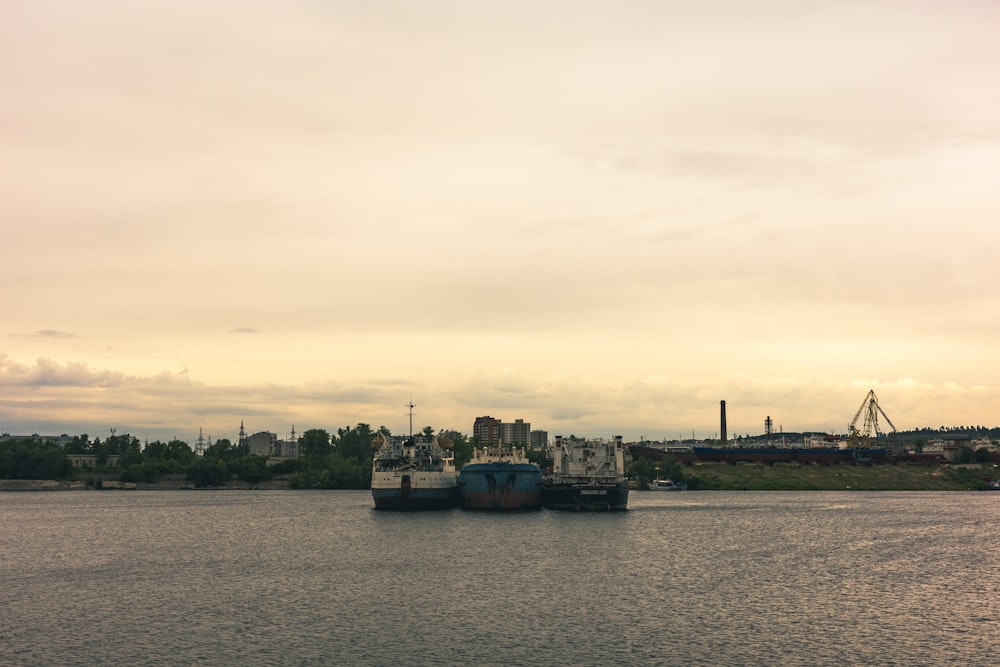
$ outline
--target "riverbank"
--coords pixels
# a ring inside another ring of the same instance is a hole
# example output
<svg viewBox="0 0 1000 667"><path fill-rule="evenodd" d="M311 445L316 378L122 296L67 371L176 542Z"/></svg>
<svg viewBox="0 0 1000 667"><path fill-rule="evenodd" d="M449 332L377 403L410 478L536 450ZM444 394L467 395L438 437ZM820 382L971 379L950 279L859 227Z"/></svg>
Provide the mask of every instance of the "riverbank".
<svg viewBox="0 0 1000 667"><path fill-rule="evenodd" d="M119 481L114 473L95 473L87 476L86 480L22 480L0 479L0 492L22 492L106 490L195 490L194 484L180 475L168 475L155 483L136 483ZM206 487L213 489L249 490L258 489L280 490L291 488L287 479L275 479L253 484L238 480L234 480L226 485L222 486Z"/></svg>
<svg viewBox="0 0 1000 667"><path fill-rule="evenodd" d="M684 480L691 490L758 490L765 491L788 490L935 491L956 491L985 490L988 480L1000 477L996 464L943 465L834 465L830 466L778 463L770 465L759 463L697 463L683 468ZM167 475L156 483L125 483L117 481L115 473L88 474L87 480L0 480L0 491L123 490L193 490L195 485L181 475ZM208 487L215 489L259 489L280 490L292 488L287 479L274 479L255 484L234 480L224 486Z"/></svg>
<svg viewBox="0 0 1000 667"><path fill-rule="evenodd" d="M723 463L702 463L683 468L684 479L692 489L715 490L853 490L876 491L954 491L985 490L988 480L1000 474L994 464L947 465L837 465L827 466L790 463L778 463L771 465L760 463L742 463L734 465Z"/></svg>

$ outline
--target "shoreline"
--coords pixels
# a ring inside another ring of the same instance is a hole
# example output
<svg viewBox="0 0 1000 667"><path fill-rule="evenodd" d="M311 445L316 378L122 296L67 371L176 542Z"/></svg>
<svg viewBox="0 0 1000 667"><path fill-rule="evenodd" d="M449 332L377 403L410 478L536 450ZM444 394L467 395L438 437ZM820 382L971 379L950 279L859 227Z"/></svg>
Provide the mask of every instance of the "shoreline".
<svg viewBox="0 0 1000 667"><path fill-rule="evenodd" d="M140 484L114 481L104 482L101 487L91 486L78 480L25 479L0 479L0 493L57 493L65 491L296 491L284 482L266 482L259 484L240 483L223 486L211 486L197 487L190 483L180 484L169 482L161 484ZM978 488L956 483L945 485L862 485L857 484L812 486L808 485L767 483L755 484L751 482L707 486L674 492L683 494L719 491L880 491L945 492L949 493L966 492L997 491L989 488ZM649 490L636 482L631 482L630 492L658 494L663 492ZM297 489L320 491L355 491L358 489Z"/></svg>
<svg viewBox="0 0 1000 667"><path fill-rule="evenodd" d="M88 485L82 480L38 480L0 479L0 492L50 492L73 491L120 491L143 490L178 491L224 490L293 490L285 480L275 480L253 484L242 482L236 482L224 486L196 487L191 482L169 480L157 483L137 483L108 480L102 481L101 486Z"/></svg>
<svg viewBox="0 0 1000 667"><path fill-rule="evenodd" d="M1000 465L992 463L948 464L822 465L818 464L742 462L738 463L714 462L698 462L675 469L676 481L686 481L690 492L709 490L745 491L833 491L842 490L869 491L972 491L989 490L988 481L1000 479ZM26 492L100 490L294 490L287 475L253 483L234 478L219 486L198 487L182 473L169 473L155 482L122 482L115 471L97 471L81 475L78 479L44 480L0 479L0 492ZM629 487L638 492L644 492L646 486L633 479Z"/></svg>

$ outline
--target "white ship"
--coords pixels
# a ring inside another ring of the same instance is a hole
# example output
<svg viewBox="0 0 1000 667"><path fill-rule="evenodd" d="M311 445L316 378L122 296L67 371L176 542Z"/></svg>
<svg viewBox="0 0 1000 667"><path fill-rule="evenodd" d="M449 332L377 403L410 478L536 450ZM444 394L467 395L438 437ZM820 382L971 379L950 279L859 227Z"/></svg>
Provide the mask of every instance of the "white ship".
<svg viewBox="0 0 1000 667"><path fill-rule="evenodd" d="M452 452L442 446L440 436L429 438L413 438L412 433L412 403L411 406L411 435L407 438L391 438L382 433L378 433L379 445L373 460L371 490L376 509L401 511L449 509L458 506L458 477Z"/></svg>

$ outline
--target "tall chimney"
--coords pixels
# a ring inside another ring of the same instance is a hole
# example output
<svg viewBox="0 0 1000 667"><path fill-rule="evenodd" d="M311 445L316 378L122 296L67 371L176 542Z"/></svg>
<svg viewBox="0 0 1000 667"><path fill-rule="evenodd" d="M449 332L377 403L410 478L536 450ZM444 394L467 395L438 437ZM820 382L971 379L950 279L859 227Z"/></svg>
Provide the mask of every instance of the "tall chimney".
<svg viewBox="0 0 1000 667"><path fill-rule="evenodd" d="M726 401L722 399L720 403L721 425L721 443L723 447L728 446L726 417Z"/></svg>

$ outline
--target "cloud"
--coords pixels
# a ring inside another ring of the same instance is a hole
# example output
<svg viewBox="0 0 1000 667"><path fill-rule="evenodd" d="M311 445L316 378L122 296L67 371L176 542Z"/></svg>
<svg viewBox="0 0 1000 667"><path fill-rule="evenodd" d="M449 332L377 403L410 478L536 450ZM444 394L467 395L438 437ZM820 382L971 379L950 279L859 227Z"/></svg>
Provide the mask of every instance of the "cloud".
<svg viewBox="0 0 1000 667"><path fill-rule="evenodd" d="M10 387L116 387L126 382L126 376L120 372L93 369L83 362L69 362L62 364L47 358L39 358L33 367L13 361L5 354L0 354L0 385Z"/></svg>
<svg viewBox="0 0 1000 667"><path fill-rule="evenodd" d="M329 381L299 385L271 383L244 385L211 385L191 378L188 370L140 376L92 368L80 362L59 363L42 357L33 365L19 363L0 353L0 424L7 433L100 433L112 426L137 436L156 439L181 438L202 428L212 436L234 438L242 420L251 432L266 430L282 433L294 424L299 432L310 427L332 430L362 422L378 426L386 424L398 431L404 427L406 410L399 397L413 394L414 386L406 381L383 380ZM426 420L443 428L445 422L427 411Z"/></svg>
<svg viewBox="0 0 1000 667"><path fill-rule="evenodd" d="M255 329L247 327L237 327L229 331L230 333L243 334L255 334L259 332Z"/></svg>
<svg viewBox="0 0 1000 667"><path fill-rule="evenodd" d="M65 339L79 337L75 334L67 331L52 329L40 329L28 334L23 335L28 338L45 339Z"/></svg>
<svg viewBox="0 0 1000 667"><path fill-rule="evenodd" d="M483 368L472 378L438 386L424 380L375 377L305 383L211 384L192 379L189 373L165 372L144 376L93 368L82 362L60 363L44 357L32 365L16 363L0 354L0 426L14 433L100 433L112 426L140 437L194 439L200 428L214 437L235 438L241 420L251 432L266 430L279 433L292 429L324 428L330 431L362 422L403 433L408 428L406 402L412 398L417 405L414 428L426 425L469 433L476 416L489 415L507 421L522 419L551 434L609 437L621 433L628 441L640 438L713 437L719 430L719 400L726 400L729 434L761 434L766 416L772 418L776 430L843 432L870 388L875 390L881 405L897 429L983 423L982 415L995 413L1000 406L1000 389L985 385L966 385L953 381L932 383L908 376L886 381L874 378L816 381L792 377L770 377L740 374L691 381L657 373L609 380L566 371L542 375L511 367L492 373Z"/></svg>

